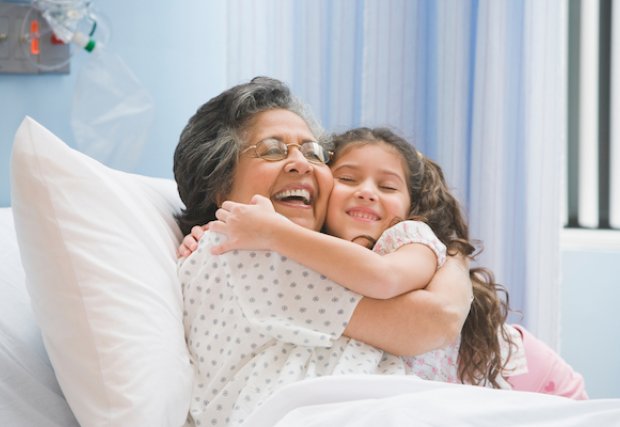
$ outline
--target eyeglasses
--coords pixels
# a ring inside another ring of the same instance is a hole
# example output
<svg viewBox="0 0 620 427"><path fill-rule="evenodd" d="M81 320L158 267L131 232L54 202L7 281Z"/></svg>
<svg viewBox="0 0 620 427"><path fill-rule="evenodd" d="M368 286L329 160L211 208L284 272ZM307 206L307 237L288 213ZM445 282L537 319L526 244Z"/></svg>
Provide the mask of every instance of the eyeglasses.
<svg viewBox="0 0 620 427"><path fill-rule="evenodd" d="M287 144L275 138L267 138L254 145L248 147L241 152L242 154L253 149L256 157L269 161L279 161L287 158L289 145L298 147L303 156L310 162L315 163L324 164L328 163L333 153L324 149L318 142L314 141L303 142L302 144L294 144L296 143Z"/></svg>

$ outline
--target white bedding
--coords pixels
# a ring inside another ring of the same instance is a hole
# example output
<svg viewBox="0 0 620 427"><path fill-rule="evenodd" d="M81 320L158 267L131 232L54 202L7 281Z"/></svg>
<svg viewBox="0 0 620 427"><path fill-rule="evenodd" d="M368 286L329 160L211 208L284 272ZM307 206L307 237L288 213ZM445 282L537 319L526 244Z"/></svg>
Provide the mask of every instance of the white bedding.
<svg viewBox="0 0 620 427"><path fill-rule="evenodd" d="M0 208L0 426L23 427L67 427L78 426L60 390L42 342L41 336L32 311L25 285L25 278L20 259L13 223L11 208Z"/></svg>
<svg viewBox="0 0 620 427"><path fill-rule="evenodd" d="M609 427L620 426L620 399L604 399L577 401L557 396L512 391L437 382L402 376L333 376L307 380L284 387L273 395L247 419L243 427L309 427L328 426L351 427L389 427L412 426L420 427L485 426L544 427Z"/></svg>

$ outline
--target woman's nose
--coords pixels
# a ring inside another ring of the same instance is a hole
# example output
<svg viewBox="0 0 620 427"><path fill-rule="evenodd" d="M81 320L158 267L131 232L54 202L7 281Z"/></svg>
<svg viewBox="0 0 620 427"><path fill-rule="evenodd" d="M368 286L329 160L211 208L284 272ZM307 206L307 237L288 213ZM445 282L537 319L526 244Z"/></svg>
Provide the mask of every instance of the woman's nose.
<svg viewBox="0 0 620 427"><path fill-rule="evenodd" d="M295 146L289 146L289 150L288 155L286 160L285 171L295 173L304 174L308 173L312 171L312 165L303 155L299 148Z"/></svg>

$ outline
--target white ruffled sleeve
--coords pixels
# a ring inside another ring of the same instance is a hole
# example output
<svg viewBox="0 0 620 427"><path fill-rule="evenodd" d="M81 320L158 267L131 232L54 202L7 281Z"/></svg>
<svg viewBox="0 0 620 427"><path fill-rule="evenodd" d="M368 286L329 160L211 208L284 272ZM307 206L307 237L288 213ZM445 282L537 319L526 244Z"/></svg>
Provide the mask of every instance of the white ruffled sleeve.
<svg viewBox="0 0 620 427"><path fill-rule="evenodd" d="M404 245L414 243L424 244L432 250L437 257L437 268L441 267L445 262L446 258L446 247L437 237L428 225L420 221L409 221L402 221L391 227L383 233L373 248L373 250L381 255L384 255L395 251Z"/></svg>

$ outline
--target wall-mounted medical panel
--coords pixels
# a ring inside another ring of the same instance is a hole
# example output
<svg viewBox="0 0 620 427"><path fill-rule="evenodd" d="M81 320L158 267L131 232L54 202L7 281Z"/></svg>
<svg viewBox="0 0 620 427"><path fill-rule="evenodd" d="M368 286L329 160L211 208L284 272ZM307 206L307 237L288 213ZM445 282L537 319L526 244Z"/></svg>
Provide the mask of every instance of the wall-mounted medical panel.
<svg viewBox="0 0 620 427"><path fill-rule="evenodd" d="M71 50L70 46L57 39L40 12L29 5L10 2L0 2L0 73L27 74L56 73L69 73Z"/></svg>

